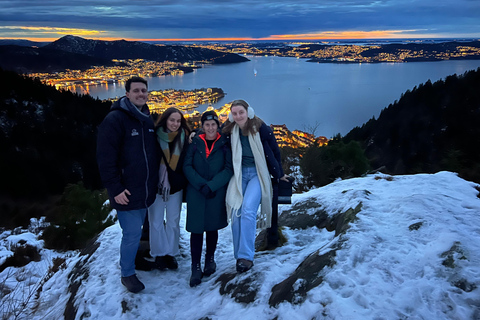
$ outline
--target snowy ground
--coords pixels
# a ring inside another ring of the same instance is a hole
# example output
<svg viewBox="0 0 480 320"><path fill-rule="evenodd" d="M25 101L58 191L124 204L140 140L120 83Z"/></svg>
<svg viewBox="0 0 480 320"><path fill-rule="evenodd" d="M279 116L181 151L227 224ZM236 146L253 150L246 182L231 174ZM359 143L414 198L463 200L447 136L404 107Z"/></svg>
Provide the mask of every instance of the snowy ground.
<svg viewBox="0 0 480 320"><path fill-rule="evenodd" d="M183 228L185 224L185 211L182 212L181 253L178 271L138 271L138 278L145 283L146 289L138 294L128 293L120 283L118 254L121 232L118 223L106 229L99 238L100 246L91 259L88 278L79 289L76 304L78 308L77 319L200 319L206 317L213 319L339 319L480 319L480 200L474 183L468 182L447 171L432 175L425 174L389 177L381 174L341 181L293 197L294 203L314 197L331 214L356 206L361 201L364 206L346 235L347 240L336 256L336 265L326 273L323 283L309 292L306 301L298 306L283 302L276 309L268 306L272 287L287 278L309 254L334 241L333 233L313 228L305 230L284 230L289 243L273 251L256 255L254 269L236 277L247 277L254 272L259 291L255 302L247 305L235 302L230 296L220 294L217 279L222 273L235 272L230 227L221 230L216 257L218 271L195 288L190 288L188 284L190 275L189 234ZM36 314L24 318L33 319L62 319L67 299L68 275L80 257L75 253L70 253L67 267L59 271L44 285L40 300L32 299L30 306L37 304ZM44 275L52 258L59 254L43 249L44 260L37 263L31 263L20 271L7 268L1 273L0 282L12 287L18 285L14 272L23 273L33 286ZM30 233L15 236L4 233L0 238L4 247L22 237L38 246L43 245ZM442 264L446 257L443 253L450 252L454 262L453 268ZM452 284L466 280L468 290L462 290ZM8 250L4 248L0 250L0 259L8 255ZM419 230L410 230L409 226L421 222ZM283 205L281 211L291 206Z"/></svg>

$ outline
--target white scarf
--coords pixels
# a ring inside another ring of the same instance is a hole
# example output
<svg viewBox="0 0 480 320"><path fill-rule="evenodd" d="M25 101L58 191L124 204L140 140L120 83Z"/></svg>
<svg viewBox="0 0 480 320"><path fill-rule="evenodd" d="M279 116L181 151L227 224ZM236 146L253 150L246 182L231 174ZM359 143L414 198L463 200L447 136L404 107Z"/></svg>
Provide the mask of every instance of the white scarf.
<svg viewBox="0 0 480 320"><path fill-rule="evenodd" d="M271 180L267 165L263 147L259 134L257 131L254 135L248 134L249 143L254 157L255 165L260 183L262 196L261 197L261 210L260 215L257 215L257 227L262 228L267 227L271 227L272 203L273 192ZM232 130L231 136L232 154L232 158L234 173L227 188L226 201L228 219L231 219L232 214L237 214L243 202L242 183L242 151L241 140L239 134L239 127L236 123Z"/></svg>

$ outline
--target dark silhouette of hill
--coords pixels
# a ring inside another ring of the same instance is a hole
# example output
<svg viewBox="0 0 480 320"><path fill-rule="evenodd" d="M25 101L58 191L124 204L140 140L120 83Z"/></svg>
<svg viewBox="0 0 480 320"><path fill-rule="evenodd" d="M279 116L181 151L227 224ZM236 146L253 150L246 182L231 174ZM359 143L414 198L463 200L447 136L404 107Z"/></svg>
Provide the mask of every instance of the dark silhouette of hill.
<svg viewBox="0 0 480 320"><path fill-rule="evenodd" d="M108 112L111 102L103 102L88 95L80 95L65 91L57 91L54 87L43 84L39 81L0 69L0 196L27 199L40 199L48 195L61 194L67 184L82 181L87 188L96 189L102 188L96 163L96 128Z"/></svg>
<svg viewBox="0 0 480 320"><path fill-rule="evenodd" d="M205 60L215 64L241 62L248 61L248 59L237 54L220 52L215 50L195 47L172 45L155 45L142 42L121 40L115 41L91 40L69 35L61 38L45 46L45 48L53 49L105 59L144 59L161 62L166 61L184 62L199 61Z"/></svg>
<svg viewBox="0 0 480 320"><path fill-rule="evenodd" d="M49 43L50 42L39 42L22 39L0 39L0 46L5 45L14 45L30 47L36 46L37 47L41 47Z"/></svg>
<svg viewBox="0 0 480 320"><path fill-rule="evenodd" d="M343 138L346 143L352 140L359 141L365 147L367 156L370 160L373 168L384 167L387 173L398 174L430 173L446 170L457 172L464 178L473 181L480 182L480 153L477 149L480 145L480 69L470 71L461 76L453 75L447 77L432 84L430 80L404 93L399 100L383 109L378 119L373 118L361 127L357 127L352 130Z"/></svg>
<svg viewBox="0 0 480 320"><path fill-rule="evenodd" d="M45 47L38 48L13 45L4 45L0 47L0 67L6 70L11 70L19 73L48 72L64 71L66 69L75 69L84 70L96 65L112 66L117 64L108 59L95 57L53 49Z"/></svg>
<svg viewBox="0 0 480 320"><path fill-rule="evenodd" d="M378 47L372 48L362 53L362 56L367 57L373 57L382 53L393 54L399 54L403 50L409 50L419 52L423 52L423 56L416 58L408 58L404 60L408 62L421 61L436 61L440 59L433 57L433 53L442 52L446 53L451 52L455 52L458 46L465 46L477 48L480 48L480 41L461 42L451 41L452 42L432 43L418 43L396 44L389 44ZM466 59L480 59L480 55L471 55L473 56L455 57L450 57L451 60Z"/></svg>
<svg viewBox="0 0 480 320"><path fill-rule="evenodd" d="M381 59L377 59L383 55L391 55L396 57L400 60L406 62L434 61L451 60L476 60L480 59L480 53L476 51L467 55L461 54L461 49L459 52L459 47L480 48L480 41L467 41L463 42L455 41L446 41L448 42L428 43L430 42L396 43L369 46L362 46L365 50L358 53L356 58L369 58L370 63L377 63L386 62ZM331 45L311 44L304 44L295 49L305 54L308 53L313 53L318 50L323 50L332 46ZM308 60L308 62L335 63L358 63L357 59L354 61L336 60L337 57L332 56L328 57L315 57ZM400 57L406 52L415 53L414 55L403 58ZM284 49L279 51L283 54L291 50ZM344 45L345 49L353 45Z"/></svg>
<svg viewBox="0 0 480 320"><path fill-rule="evenodd" d="M48 72L64 71L66 69L75 69L84 70L96 65L111 66L119 64L112 61L114 59L143 59L161 62L165 61L184 62L203 61L214 64L234 63L248 61L248 59L240 55L203 48L171 45L165 46L154 45L142 42L121 40L113 41L90 40L74 36L65 36L53 42L39 48L16 45L0 45L0 67L6 70L12 70L19 73Z"/></svg>

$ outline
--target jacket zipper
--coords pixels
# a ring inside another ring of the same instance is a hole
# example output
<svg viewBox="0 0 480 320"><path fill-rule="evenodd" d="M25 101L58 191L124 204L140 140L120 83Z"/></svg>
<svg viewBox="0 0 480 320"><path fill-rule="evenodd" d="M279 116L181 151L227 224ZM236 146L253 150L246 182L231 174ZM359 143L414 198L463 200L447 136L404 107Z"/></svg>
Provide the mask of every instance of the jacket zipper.
<svg viewBox="0 0 480 320"><path fill-rule="evenodd" d="M142 128L142 138L143 150L146 166L147 176L145 182L146 197L145 198L145 206L148 210L148 208L147 202L149 194L148 189L148 181L150 176L149 169L148 157L147 156L145 146L145 132L144 123L140 121Z"/></svg>

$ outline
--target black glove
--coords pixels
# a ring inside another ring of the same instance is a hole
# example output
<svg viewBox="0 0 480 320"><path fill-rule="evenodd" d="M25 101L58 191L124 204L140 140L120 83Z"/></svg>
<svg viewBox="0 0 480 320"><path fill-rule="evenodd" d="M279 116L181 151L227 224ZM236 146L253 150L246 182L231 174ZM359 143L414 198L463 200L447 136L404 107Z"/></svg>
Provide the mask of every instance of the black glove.
<svg viewBox="0 0 480 320"><path fill-rule="evenodd" d="M200 192L201 192L203 196L207 197L208 195L211 191L211 189L207 186L209 185L205 184L200 188Z"/></svg>
<svg viewBox="0 0 480 320"><path fill-rule="evenodd" d="M201 187L200 192L208 199L215 197L215 192L213 192L207 184L206 184Z"/></svg>

